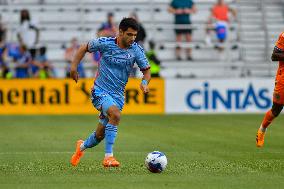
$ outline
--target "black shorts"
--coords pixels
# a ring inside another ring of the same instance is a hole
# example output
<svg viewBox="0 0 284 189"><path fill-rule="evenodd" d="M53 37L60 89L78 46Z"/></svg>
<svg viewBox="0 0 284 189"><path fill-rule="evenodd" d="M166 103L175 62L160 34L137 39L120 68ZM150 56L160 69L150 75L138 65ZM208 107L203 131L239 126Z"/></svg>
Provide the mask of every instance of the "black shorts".
<svg viewBox="0 0 284 189"><path fill-rule="evenodd" d="M175 29L175 33L178 34L188 34L186 33L191 34L192 34L192 29Z"/></svg>
<svg viewBox="0 0 284 189"><path fill-rule="evenodd" d="M178 34L192 34L192 29L191 28L189 29L184 28L186 29L175 29L175 33ZM192 26L191 23L187 23L189 24L181 24L182 25L189 25L191 27ZM175 24L178 26L179 24Z"/></svg>

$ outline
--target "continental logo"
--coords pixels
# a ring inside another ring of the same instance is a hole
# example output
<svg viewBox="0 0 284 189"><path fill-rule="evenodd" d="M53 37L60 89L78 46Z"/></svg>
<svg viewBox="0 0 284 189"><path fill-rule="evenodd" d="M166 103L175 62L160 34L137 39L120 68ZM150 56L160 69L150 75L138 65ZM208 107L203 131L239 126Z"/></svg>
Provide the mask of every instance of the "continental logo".
<svg viewBox="0 0 284 189"><path fill-rule="evenodd" d="M157 90L154 88L150 88L150 92L147 94L143 94L142 92L137 89L126 89L125 96L125 103L128 104L132 103L132 102L136 104L157 104ZM142 95L142 98L139 98L140 95Z"/></svg>
<svg viewBox="0 0 284 189"><path fill-rule="evenodd" d="M25 80L0 80L0 114L78 114L91 114L97 111L93 106L90 99L91 92L91 88L93 85L93 79L82 79L76 84L74 81L66 79L60 79L40 80L29 79ZM140 79L130 79L126 87L125 96L125 105L123 109L123 113L130 114L135 114L164 113L164 80L155 80L151 81L150 90L150 94L144 94L139 88L141 81Z"/></svg>
<svg viewBox="0 0 284 189"><path fill-rule="evenodd" d="M28 87L21 89L15 88L11 88L7 90L0 89L0 105L4 105L8 104L12 105L25 104L42 105L46 104L55 105L70 104L70 88L75 86L68 83L62 83L64 84L52 87L43 86L35 87ZM150 88L150 93L144 94L138 89L128 88L125 92L125 103L128 104L132 103L139 104L157 104L157 97L156 93L157 89L153 88ZM76 86L74 90L81 93L81 97L83 101L89 101L90 95L91 95L90 91L85 82L83 82Z"/></svg>
<svg viewBox="0 0 284 189"><path fill-rule="evenodd" d="M63 85L55 87L50 88L50 87L43 86L35 87L28 87L21 89L15 88L11 88L7 90L0 89L0 105L4 105L8 104L12 105L25 104L43 104L41 105L48 104L69 104L70 100L69 93L69 84L63 84Z"/></svg>

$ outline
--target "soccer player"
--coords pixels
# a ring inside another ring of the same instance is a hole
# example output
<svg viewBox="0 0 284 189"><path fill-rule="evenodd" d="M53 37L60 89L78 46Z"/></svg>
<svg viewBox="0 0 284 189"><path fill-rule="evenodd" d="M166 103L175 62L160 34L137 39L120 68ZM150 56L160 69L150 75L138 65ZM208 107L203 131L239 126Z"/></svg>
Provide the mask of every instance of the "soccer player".
<svg viewBox="0 0 284 189"><path fill-rule="evenodd" d="M275 118L279 115L283 108L284 102L284 32L282 32L279 37L275 45L271 58L272 61L279 61L279 65L276 76L275 81L275 86L273 96L273 104L271 109L267 112L266 113L260 127L257 132L256 139L256 146L261 148L264 144L264 138L267 127L270 125L274 118Z"/></svg>
<svg viewBox="0 0 284 189"><path fill-rule="evenodd" d="M136 62L143 74L143 78L140 85L140 89L145 93L149 92L148 84L151 78L150 67L143 50L141 46L134 42L139 28L136 20L132 18L123 18L119 25L119 33L116 38L108 37L101 37L90 41L86 44L81 45L74 58L71 64L71 69L70 73L71 77L77 82L79 77L77 70L77 67L86 52L100 52L102 56L96 80L91 91L91 99L94 106L97 110L101 112L99 118L99 123L95 132L91 133L89 137L85 141L81 140L78 140L76 146L76 150L71 159L71 163L73 166L77 166L86 149L91 148L97 145L105 138L105 157L102 163L104 167L118 167L120 164L113 155L113 147L116 137L122 109L124 104L124 93L130 72L135 62Z"/></svg>

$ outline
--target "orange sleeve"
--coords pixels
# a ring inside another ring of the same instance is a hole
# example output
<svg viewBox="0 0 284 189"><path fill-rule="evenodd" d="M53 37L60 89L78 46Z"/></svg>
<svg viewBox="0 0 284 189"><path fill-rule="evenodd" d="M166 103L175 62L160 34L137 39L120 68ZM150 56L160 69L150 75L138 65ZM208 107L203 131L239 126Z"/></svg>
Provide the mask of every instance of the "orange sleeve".
<svg viewBox="0 0 284 189"><path fill-rule="evenodd" d="M282 32L279 36L277 42L275 44L276 47L280 49L283 49L284 51L284 32Z"/></svg>

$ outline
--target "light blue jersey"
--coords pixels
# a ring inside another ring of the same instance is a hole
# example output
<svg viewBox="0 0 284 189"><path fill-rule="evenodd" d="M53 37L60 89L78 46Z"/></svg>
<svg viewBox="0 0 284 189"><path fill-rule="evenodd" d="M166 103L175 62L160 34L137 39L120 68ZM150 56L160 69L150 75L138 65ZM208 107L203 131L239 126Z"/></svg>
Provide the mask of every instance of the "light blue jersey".
<svg viewBox="0 0 284 189"><path fill-rule="evenodd" d="M101 54L101 58L98 70L98 74L96 79L94 85L92 92L92 102L94 106L106 116L108 108L113 105L117 106L121 111L124 105L124 93L126 84L127 84L130 73L136 62L141 71L146 70L150 68L150 66L144 52L143 48L134 42L128 49L123 49L118 46L116 42L116 38L110 38L103 37L89 41L88 46L88 52L95 52L99 51ZM105 119L102 117L101 122ZM107 121L106 119L104 123Z"/></svg>
<svg viewBox="0 0 284 189"><path fill-rule="evenodd" d="M150 66L145 55L143 48L134 42L128 49L121 49L116 43L116 38L110 38L103 37L89 41L88 46L88 52L95 52L99 51L102 57L101 58L97 77L94 86L95 87L97 86L106 92L110 94L114 94L124 96L124 92L126 84L127 84L130 73L133 68L135 61L140 69L141 70L146 70L150 68Z"/></svg>

